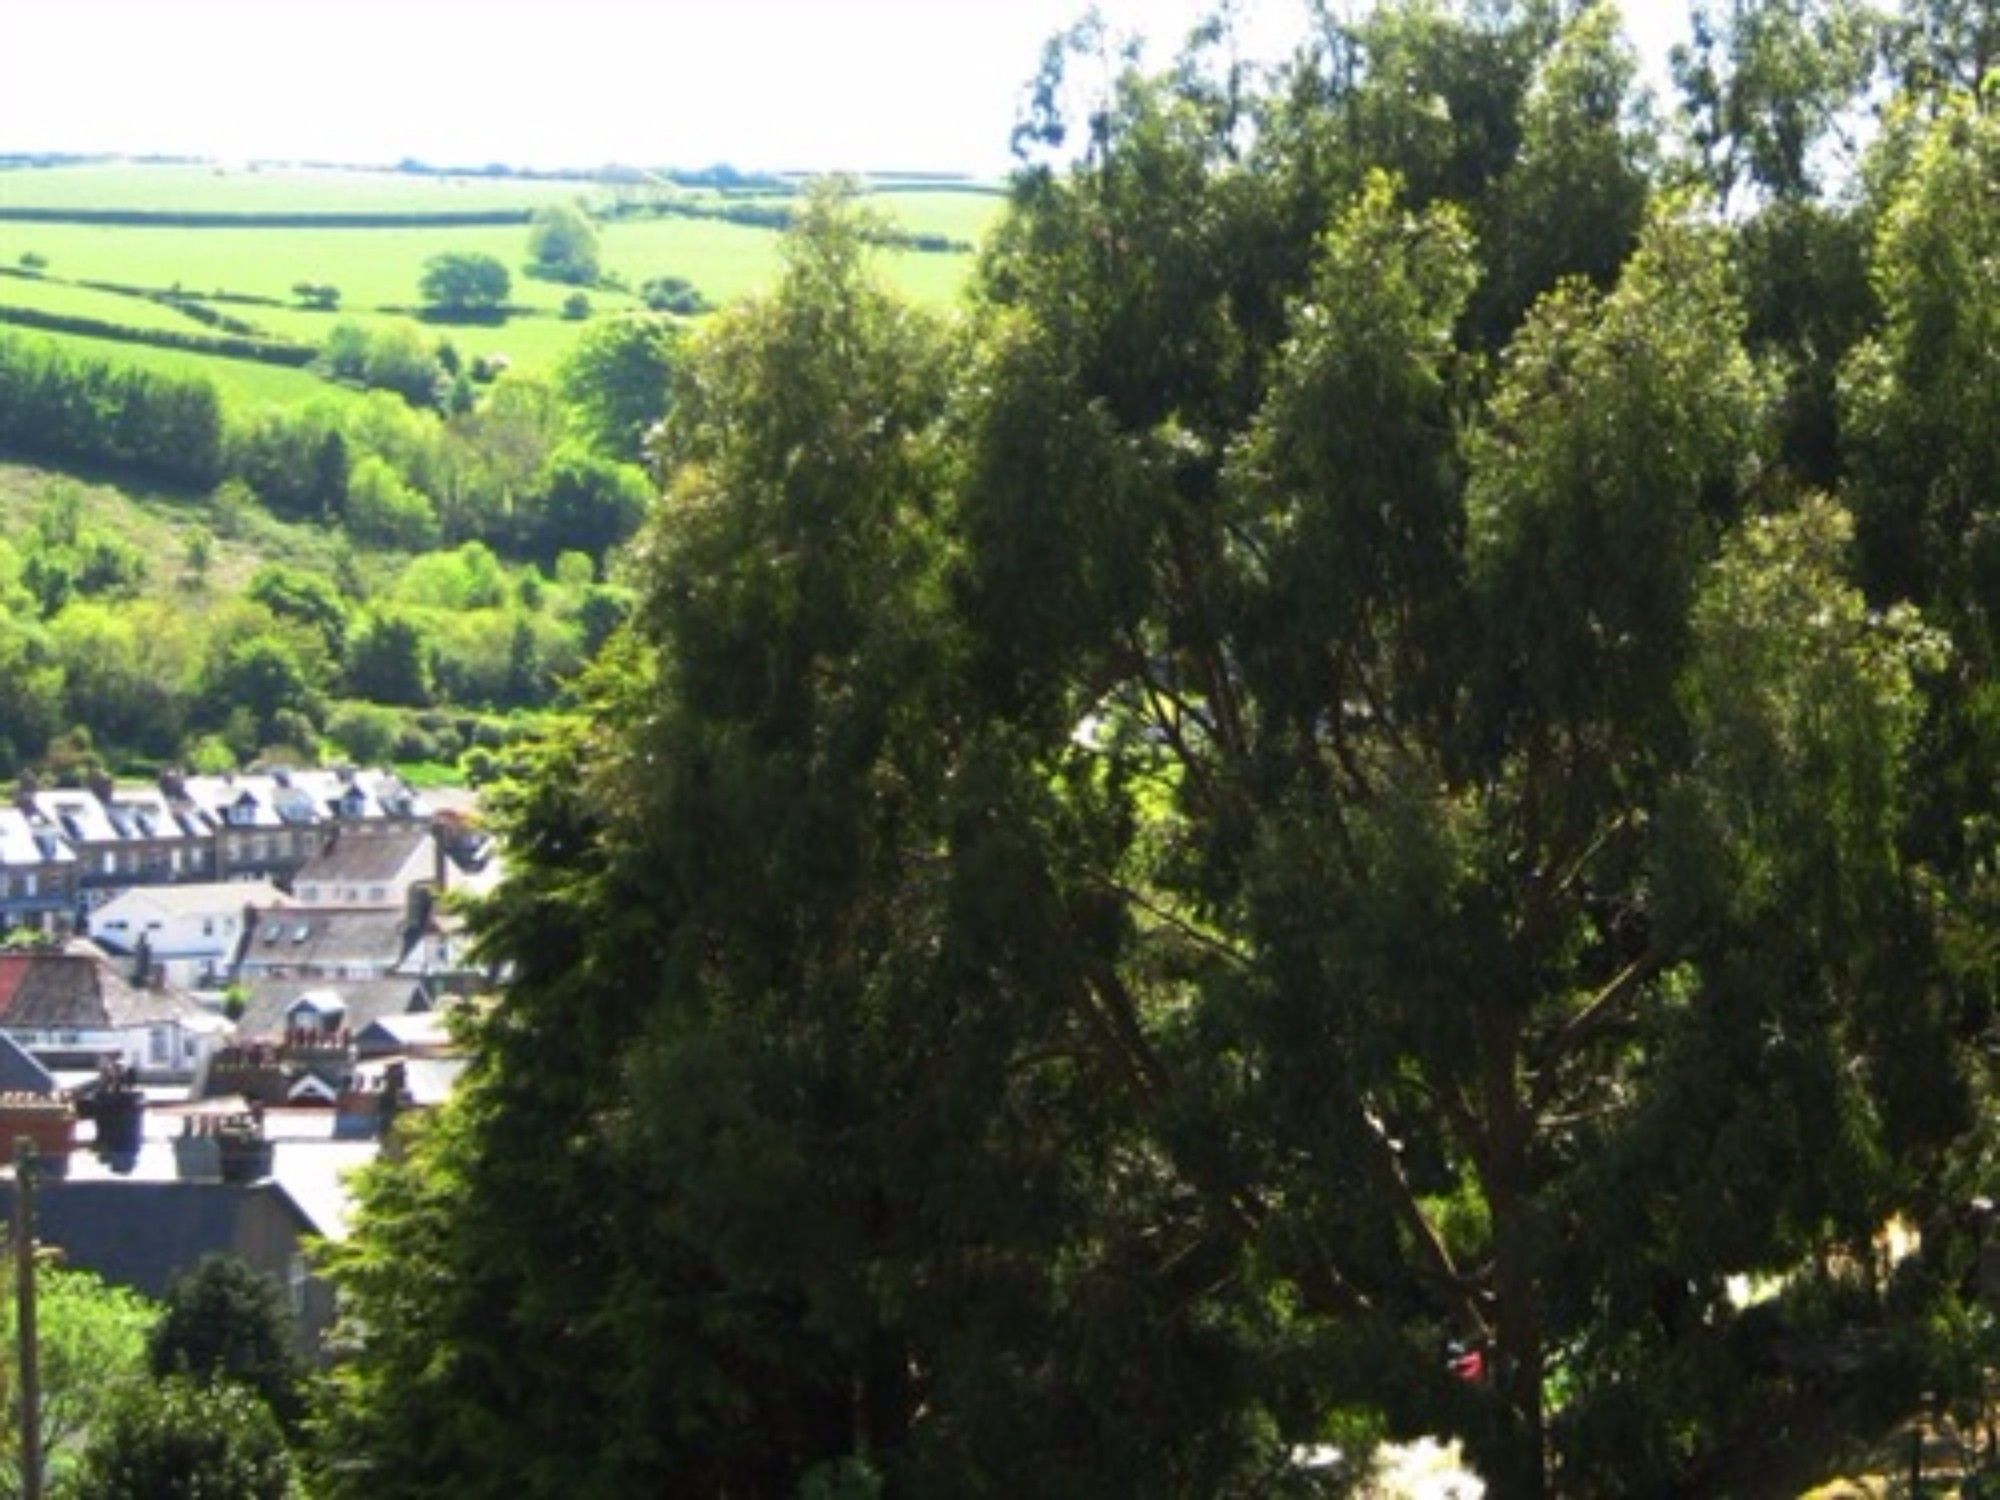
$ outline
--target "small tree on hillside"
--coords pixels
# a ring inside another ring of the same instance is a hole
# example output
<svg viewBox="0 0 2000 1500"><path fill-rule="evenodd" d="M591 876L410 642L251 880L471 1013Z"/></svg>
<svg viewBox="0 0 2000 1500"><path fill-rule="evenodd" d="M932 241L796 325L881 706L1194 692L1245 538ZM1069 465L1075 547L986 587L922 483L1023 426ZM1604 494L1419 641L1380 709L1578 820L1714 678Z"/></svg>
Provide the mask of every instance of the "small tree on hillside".
<svg viewBox="0 0 2000 1500"><path fill-rule="evenodd" d="M432 311L452 315L493 311L505 304L511 289L511 278L505 266L494 256L477 252L447 252L427 259L419 285L420 296Z"/></svg>
<svg viewBox="0 0 2000 1500"><path fill-rule="evenodd" d="M598 278L600 267L597 235L588 218L577 208L568 204L552 204L539 209L534 213L529 236L530 273L548 279L580 285L593 284Z"/></svg>

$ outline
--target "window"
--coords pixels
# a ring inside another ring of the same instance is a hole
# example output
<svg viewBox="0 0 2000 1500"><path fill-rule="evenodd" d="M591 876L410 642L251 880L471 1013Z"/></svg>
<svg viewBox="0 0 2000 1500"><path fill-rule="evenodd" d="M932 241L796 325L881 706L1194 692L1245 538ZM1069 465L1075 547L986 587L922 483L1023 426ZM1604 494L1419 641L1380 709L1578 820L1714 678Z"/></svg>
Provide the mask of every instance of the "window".
<svg viewBox="0 0 2000 1500"><path fill-rule="evenodd" d="M295 1317L302 1317L306 1309L306 1296L308 1281L307 1259L302 1252L294 1252L290 1257L288 1265L287 1288L291 1311Z"/></svg>

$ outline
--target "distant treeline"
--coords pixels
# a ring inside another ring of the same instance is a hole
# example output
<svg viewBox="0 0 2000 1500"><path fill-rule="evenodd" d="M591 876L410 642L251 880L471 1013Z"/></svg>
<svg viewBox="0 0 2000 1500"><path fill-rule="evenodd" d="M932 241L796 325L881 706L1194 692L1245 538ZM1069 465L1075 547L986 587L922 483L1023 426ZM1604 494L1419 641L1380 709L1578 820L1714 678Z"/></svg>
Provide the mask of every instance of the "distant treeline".
<svg viewBox="0 0 2000 1500"><path fill-rule="evenodd" d="M35 458L109 464L167 483L206 489L217 481L223 468L224 426L220 402L212 383L82 359L0 334L0 447ZM17 309L0 314L15 321Z"/></svg>
<svg viewBox="0 0 2000 1500"><path fill-rule="evenodd" d="M788 201L771 201L777 194L759 194L754 202L739 198L722 203L673 199L637 200L608 205L600 213L606 220L674 217L718 221L779 232L791 229L796 213ZM890 227L870 233L870 241L883 246L926 253L969 253L975 248L971 243L936 232L916 232Z"/></svg>
<svg viewBox="0 0 2000 1500"><path fill-rule="evenodd" d="M532 210L505 208L474 210L337 212L216 211L0 206L0 222L72 223L109 226L250 229L272 228L351 229L525 225L532 219Z"/></svg>
<svg viewBox="0 0 2000 1500"><path fill-rule="evenodd" d="M23 170L110 164L119 159L109 154L76 154L59 153L0 153L0 170Z"/></svg>
<svg viewBox="0 0 2000 1500"><path fill-rule="evenodd" d="M870 190L876 193L901 195L946 193L979 195L1005 199L1009 190L1003 185L944 175L900 174L886 177L872 174L867 180Z"/></svg>

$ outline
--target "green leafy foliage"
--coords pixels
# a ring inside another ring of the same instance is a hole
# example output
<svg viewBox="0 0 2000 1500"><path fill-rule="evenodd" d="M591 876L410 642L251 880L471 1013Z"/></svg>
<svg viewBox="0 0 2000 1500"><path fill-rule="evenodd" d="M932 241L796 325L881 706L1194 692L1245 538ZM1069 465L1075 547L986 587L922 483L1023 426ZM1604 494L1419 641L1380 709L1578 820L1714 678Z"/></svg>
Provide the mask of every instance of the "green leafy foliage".
<svg viewBox="0 0 2000 1500"><path fill-rule="evenodd" d="M425 264L418 291L427 305L448 316L489 313L505 305L511 286L511 278L504 265L496 257L480 252L452 251L431 257Z"/></svg>
<svg viewBox="0 0 2000 1500"><path fill-rule="evenodd" d="M256 1394L282 1423L293 1424L303 1415L303 1365L295 1346L284 1290L274 1279L232 1256L210 1255L170 1285L161 1314L148 1339L147 1360L156 1380L179 1376L210 1385L235 1384Z"/></svg>
<svg viewBox="0 0 2000 1500"><path fill-rule="evenodd" d="M96 1436L106 1425L106 1407L131 1393L144 1391L146 1335L158 1309L131 1291L110 1285L86 1272L44 1266L38 1268L37 1313L41 1384L41 1449L50 1479L60 1478L74 1458L78 1445ZM8 1421L0 1435L0 1463L12 1482L20 1474L19 1397L14 1368L10 1361L3 1376ZM11 1349L15 1344L17 1308L11 1288L0 1302L0 1335Z"/></svg>
<svg viewBox="0 0 2000 1500"><path fill-rule="evenodd" d="M663 421L671 407L672 383L684 341L674 324L664 319L625 318L598 323L573 349L558 373L557 383L573 423L586 443L605 456L628 464L643 461L647 434Z"/></svg>
<svg viewBox="0 0 2000 1500"><path fill-rule="evenodd" d="M1987 1165L1993 982L1990 649L1980 566L1985 228L1984 117L1947 103L1886 135L1864 205L1815 204L1809 144L1847 95L1840 57L1773 84L1812 26L1743 9L1735 152L1768 192L1741 221L1658 183L1657 145L1606 11L1406 5L1339 21L1266 92L1232 69L1220 25L1154 78L1092 24L1053 47L1023 146L1089 125L1079 161L1024 170L962 328L936 328L884 299L864 270L870 232L821 198L802 217L778 295L725 314L675 358L658 459L669 486L626 563L636 598L567 723L502 800L519 873L480 918L485 944L517 977L482 1029L475 1081L401 1166L381 1169L338 1267L366 1336L347 1372L342 1441L417 1481L874 1493L1272 1493L1299 1482L1299 1446L1424 1431L1461 1437L1498 1493L1735 1493L1809 1423L1877 1423L1980 1359L1952 1206ZM1942 1227L1905 1273L1877 1271L1870 1238L1893 1217ZM603 389L659 394L638 339L604 338ZM509 678L532 679L541 641L513 626ZM1478 1345L1486 1376L1454 1379L1443 1350ZM439 1269L423 1288L396 1281L405 1257Z"/></svg>
<svg viewBox="0 0 2000 1500"><path fill-rule="evenodd" d="M173 1378L137 1388L107 1405L107 1413L85 1448L70 1493L95 1500L283 1500L294 1493L291 1462L276 1421L254 1392L232 1383L205 1385L185 1379Z"/></svg>
<svg viewBox="0 0 2000 1500"><path fill-rule="evenodd" d="M537 209L530 224L528 247L530 273L552 280L583 286L596 284L600 269L598 237L587 216L573 204L553 203Z"/></svg>

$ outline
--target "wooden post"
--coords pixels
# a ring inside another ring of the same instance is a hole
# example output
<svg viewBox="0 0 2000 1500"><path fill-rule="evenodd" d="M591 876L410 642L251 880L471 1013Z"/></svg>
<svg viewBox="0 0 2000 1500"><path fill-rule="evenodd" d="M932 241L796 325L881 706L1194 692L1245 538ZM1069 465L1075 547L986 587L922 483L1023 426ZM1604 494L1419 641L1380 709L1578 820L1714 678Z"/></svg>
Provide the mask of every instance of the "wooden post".
<svg viewBox="0 0 2000 1500"><path fill-rule="evenodd" d="M35 1193L36 1153L33 1141L21 1136L15 1143L16 1189L17 1204L15 1238L20 1409L21 1493L25 1500L41 1500L43 1492L35 1258Z"/></svg>

